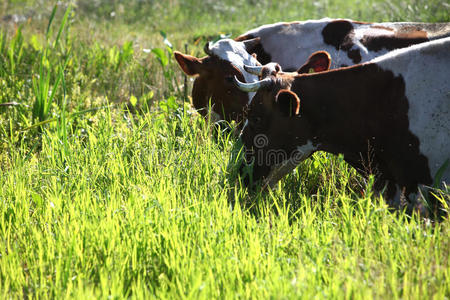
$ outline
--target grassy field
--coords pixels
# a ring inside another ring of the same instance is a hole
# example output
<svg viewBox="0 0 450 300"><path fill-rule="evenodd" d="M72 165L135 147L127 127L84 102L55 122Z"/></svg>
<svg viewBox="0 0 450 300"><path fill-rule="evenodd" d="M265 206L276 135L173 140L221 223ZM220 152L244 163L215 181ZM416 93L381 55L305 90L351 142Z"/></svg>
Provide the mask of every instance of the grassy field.
<svg viewBox="0 0 450 300"><path fill-rule="evenodd" d="M450 298L450 221L437 223L393 211L371 193L371 180L365 181L340 158L319 153L298 168L269 193L250 192L242 186L237 173L237 159L234 155L236 136L220 131L193 112L185 96L190 94L191 78L184 87L184 77L171 56L174 49L200 56L205 42L223 35L236 35L263 23L330 17L344 17L368 21L450 21L449 4L439 0L390 1L330 0L306 1L233 0L217 1L105 1L75 1L71 7L64 0L55 7L48 1L5 1L0 6L0 298L98 298L102 299L141 298L240 298L309 299L313 298L446 299Z"/></svg>

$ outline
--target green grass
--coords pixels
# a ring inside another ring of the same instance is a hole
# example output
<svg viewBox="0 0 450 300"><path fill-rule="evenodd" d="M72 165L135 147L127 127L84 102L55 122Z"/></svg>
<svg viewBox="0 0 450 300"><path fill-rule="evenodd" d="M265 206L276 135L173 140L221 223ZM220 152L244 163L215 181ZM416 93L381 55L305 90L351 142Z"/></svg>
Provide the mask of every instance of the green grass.
<svg viewBox="0 0 450 300"><path fill-rule="evenodd" d="M33 12L33 18L19 26L6 22L0 23L0 124L0 298L145 298L244 298L309 299L313 298L446 299L450 297L450 222L435 223L388 209L383 200L371 194L371 180L367 183L339 157L317 154L280 182L276 189L266 194L245 190L239 180L233 155L236 137L229 133L221 132L193 112L184 98L183 77L159 31L163 31L175 49L182 50L187 42L190 54L200 55L206 38L228 33L235 35L263 23L325 17L347 17L369 21L449 21L448 4L438 1L386 2L374 1L232 1L193 1L160 1L140 7L139 1L111 1L95 7L95 1L78 1L64 22L65 7L58 7L52 17L53 6L44 6L43 1L7 1L0 5L5 14ZM32 109L42 104L45 110Z"/></svg>

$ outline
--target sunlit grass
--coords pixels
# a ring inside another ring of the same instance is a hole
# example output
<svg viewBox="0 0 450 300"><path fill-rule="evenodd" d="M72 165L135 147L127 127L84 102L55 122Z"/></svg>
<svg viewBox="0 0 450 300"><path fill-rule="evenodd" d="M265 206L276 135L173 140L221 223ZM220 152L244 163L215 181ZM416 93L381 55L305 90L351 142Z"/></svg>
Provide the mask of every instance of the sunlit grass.
<svg viewBox="0 0 450 300"><path fill-rule="evenodd" d="M291 9L295 2L235 1L214 6L215 1L189 2L169 1L166 7L156 4L151 14L161 13L161 19L152 21L152 15L133 23L130 16L142 16L151 10L147 7L138 10L136 1L130 1L129 16L116 3L87 11L79 0L64 22L65 7L56 8L54 21L48 26L53 7L39 7L47 18L23 24L21 28L6 24L0 35L0 103L17 103L0 106L0 298L247 298L251 299L268 298L385 298L445 299L450 295L449 220L436 223L390 210L371 190L371 181L366 182L340 158L319 153L298 168L270 192L247 191L239 180L236 161L231 160L236 140L233 132L222 132L191 111L184 99L183 78L171 56L172 49L163 40L162 30L176 49L183 50L186 42L192 54L199 55L206 37L224 33L237 34L257 25L274 21L337 16L376 21L389 20L444 21L449 16L432 10L443 6L440 2L395 3L347 1L296 2L298 9ZM32 112L35 100L53 98L44 117ZM39 6L40 1L8 1L7 13L18 12L21 5ZM111 18L111 9L118 14Z"/></svg>

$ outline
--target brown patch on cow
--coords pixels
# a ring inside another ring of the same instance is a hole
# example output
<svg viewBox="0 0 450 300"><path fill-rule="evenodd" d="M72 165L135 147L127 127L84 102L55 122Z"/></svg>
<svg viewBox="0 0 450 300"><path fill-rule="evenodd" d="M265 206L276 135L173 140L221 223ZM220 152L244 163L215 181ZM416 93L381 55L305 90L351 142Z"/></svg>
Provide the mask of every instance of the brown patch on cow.
<svg viewBox="0 0 450 300"><path fill-rule="evenodd" d="M416 25L407 25L405 26L404 26L397 28L397 34L414 34L417 32L422 37L427 37L427 31L422 28Z"/></svg>
<svg viewBox="0 0 450 300"><path fill-rule="evenodd" d="M314 74L307 74L282 78L278 75L271 88L258 91L249 107L248 118L249 122L242 135L246 147L256 147L252 145L254 136L262 133L267 136L268 146L260 151L266 151L258 154L263 156L274 150L291 153L299 146L304 145L311 141L320 150L335 154L343 154L345 161L354 167L362 174L367 176L367 165L371 166L370 170L377 171L374 189L381 192L388 182L385 194L389 200L394 197L397 185L405 191L406 195L417 192L419 184L431 185L432 181L427 158L420 153L419 140L410 130L408 117L409 103L405 93L405 83L402 75L396 76L390 71L384 70L374 64L365 64L356 66ZM289 87L300 99L300 116L287 118L275 109L275 96L278 91ZM253 178L265 178L269 173L271 166L281 162L271 161L256 166Z"/></svg>
<svg viewBox="0 0 450 300"><path fill-rule="evenodd" d="M449 37L450 35L450 23L446 22L448 23L414 23L410 26L408 26L414 29L412 30L419 30L427 32L427 36L431 41L431 39L435 39Z"/></svg>
<svg viewBox="0 0 450 300"><path fill-rule="evenodd" d="M238 42L243 42L241 41L249 40L254 38L254 36L246 34L247 35L242 35L235 38L234 40Z"/></svg>
<svg viewBox="0 0 450 300"><path fill-rule="evenodd" d="M353 35L353 25L349 21L343 20L336 20L338 21L333 21L326 25L322 31L323 40L327 44L334 46L337 50L342 49L347 50L345 49L350 49L353 45L351 38Z"/></svg>
<svg viewBox="0 0 450 300"><path fill-rule="evenodd" d="M272 62L272 59L270 54L265 51L263 45L262 41L256 45L252 50L250 54L256 54L259 62L264 65L265 64ZM240 42L256 38L257 36L252 35L250 34L246 34L248 35L243 35L236 38L233 40Z"/></svg>
<svg viewBox="0 0 450 300"><path fill-rule="evenodd" d="M354 28L352 23L346 20L336 20L338 21L333 21L326 25L322 31L323 39L325 43L334 46L338 50L342 50L347 52L347 56L355 63L359 63L362 59L359 49L350 50L354 45L353 40L354 32Z"/></svg>
<svg viewBox="0 0 450 300"><path fill-rule="evenodd" d="M360 62L361 62L362 58L359 49L354 49L352 50L348 50L347 53L348 57L356 64Z"/></svg>
<svg viewBox="0 0 450 300"><path fill-rule="evenodd" d="M371 26L371 28L380 29L388 31L394 31L394 29L392 28L387 27L380 25L375 25Z"/></svg>
<svg viewBox="0 0 450 300"><path fill-rule="evenodd" d="M408 47L412 45L417 44L428 41L427 32L419 30L412 31L408 31L404 29L404 30L398 32L393 35L366 36L364 36L360 41L368 50L373 51L378 51L383 49L390 50Z"/></svg>
<svg viewBox="0 0 450 300"><path fill-rule="evenodd" d="M352 19L352 23L357 24L365 25L374 24L372 22L358 21L353 21Z"/></svg>
<svg viewBox="0 0 450 300"><path fill-rule="evenodd" d="M294 21L290 22L284 22L283 26L284 24L285 26L288 25L292 25L301 24L305 22L299 21Z"/></svg>
<svg viewBox="0 0 450 300"><path fill-rule="evenodd" d="M414 31L407 31L409 32L400 31L395 34L396 37L400 38L419 39L426 39L427 41L428 37L427 32L420 30L416 30Z"/></svg>

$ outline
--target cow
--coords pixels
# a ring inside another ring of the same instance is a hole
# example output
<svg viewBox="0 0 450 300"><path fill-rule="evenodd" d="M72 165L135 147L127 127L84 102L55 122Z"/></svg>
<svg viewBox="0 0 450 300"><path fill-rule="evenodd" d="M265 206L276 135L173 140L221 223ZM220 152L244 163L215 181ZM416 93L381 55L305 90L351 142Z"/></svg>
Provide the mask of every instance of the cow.
<svg viewBox="0 0 450 300"><path fill-rule="evenodd" d="M257 54L258 60L262 65L271 62L278 62L284 70L293 71L307 59L308 55L319 50L327 51L331 56L333 63L332 68L343 67L365 62L393 50L403 48L430 40L438 39L450 36L450 23L387 22L383 23L371 23L355 21L347 19L332 19L326 18L318 20L311 20L302 22L280 23L265 25L249 31L234 40L239 41L245 41L251 39L260 38L260 43L254 45L251 51Z"/></svg>
<svg viewBox="0 0 450 300"><path fill-rule="evenodd" d="M198 58L175 51L174 56L181 69L189 76L197 76L193 84L192 95L193 106L202 114L206 116L206 108L211 104L218 119L230 121L241 121L243 116L243 108L254 95L254 93L245 93L237 89L225 79L229 76L237 76L242 81L249 83L258 81L258 77L244 72L243 65L258 66L273 61L279 63L282 68L287 71L293 71L307 59L308 55L316 51L324 50L330 53L333 63L332 68L340 67L368 61L392 50L405 47L430 40L444 37L450 35L450 23L367 23L343 19L327 19L288 23L280 23L265 25L247 32L234 39L222 39L213 44L208 43L204 49L207 56Z"/></svg>
<svg viewBox="0 0 450 300"><path fill-rule="evenodd" d="M375 177L374 190L382 192L389 204L398 207L402 200L411 199L410 203L414 203L419 189L433 185L436 179L450 184L450 169L447 164L450 156L450 37L393 51L364 64L316 73L295 75L281 72L266 72L265 78L255 83L242 83L235 77L234 82L241 90L257 92L248 107L246 123L241 133L241 139L246 148L247 160L253 163L253 180L263 180L263 186L271 187L288 172L317 151L343 155L345 161L362 174L367 176L368 168Z"/></svg>

